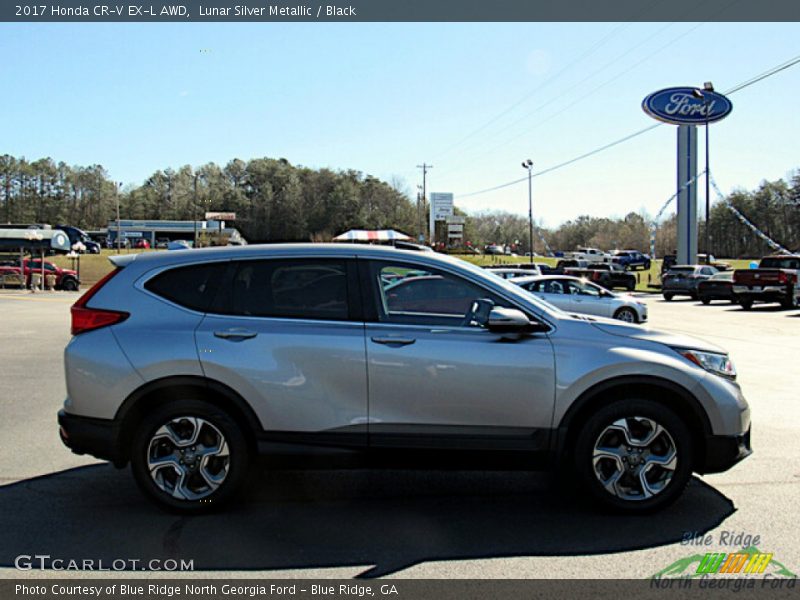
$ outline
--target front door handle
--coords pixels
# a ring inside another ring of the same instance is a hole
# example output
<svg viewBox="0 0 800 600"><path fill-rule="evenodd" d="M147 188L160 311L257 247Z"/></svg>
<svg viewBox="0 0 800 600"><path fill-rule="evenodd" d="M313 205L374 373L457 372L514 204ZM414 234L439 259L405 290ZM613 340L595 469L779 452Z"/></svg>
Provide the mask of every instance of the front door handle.
<svg viewBox="0 0 800 600"><path fill-rule="evenodd" d="M412 344L416 341L414 338L388 337L372 337L371 339L374 343L386 345L391 346L404 346Z"/></svg>
<svg viewBox="0 0 800 600"><path fill-rule="evenodd" d="M257 332L244 329L234 328L230 329L213 332L215 337L223 339L240 340L253 338L257 336Z"/></svg>

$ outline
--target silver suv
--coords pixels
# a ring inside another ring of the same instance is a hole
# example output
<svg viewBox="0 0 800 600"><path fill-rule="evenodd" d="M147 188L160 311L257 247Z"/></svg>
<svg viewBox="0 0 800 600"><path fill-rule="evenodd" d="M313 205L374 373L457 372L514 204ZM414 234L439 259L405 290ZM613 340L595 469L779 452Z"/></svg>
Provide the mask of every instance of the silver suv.
<svg viewBox="0 0 800 600"><path fill-rule="evenodd" d="M571 471L598 503L636 513L663 507L679 496L693 472L722 472L750 454L750 412L737 384L732 363L724 351L692 338L668 335L607 319L570 316L503 279L462 261L434 254L369 246L302 244L148 253L111 258L116 268L72 307L72 338L64 353L68 396L59 415L61 439L74 451L110 460L120 468L130 462L134 477L145 494L166 508L199 512L229 501L248 479L248 465L256 453L291 453L300 449L348 451L354 456L420 458L428 466L479 460L504 468L553 466Z"/></svg>

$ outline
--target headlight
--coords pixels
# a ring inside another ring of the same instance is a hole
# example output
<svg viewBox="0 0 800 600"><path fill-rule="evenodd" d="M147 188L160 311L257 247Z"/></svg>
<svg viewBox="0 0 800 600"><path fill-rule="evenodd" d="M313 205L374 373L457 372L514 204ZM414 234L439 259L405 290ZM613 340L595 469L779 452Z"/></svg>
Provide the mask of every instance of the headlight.
<svg viewBox="0 0 800 600"><path fill-rule="evenodd" d="M736 379L736 370L731 360L727 354L712 353L689 349L681 349L675 348L676 351L690 361L708 371L729 379Z"/></svg>

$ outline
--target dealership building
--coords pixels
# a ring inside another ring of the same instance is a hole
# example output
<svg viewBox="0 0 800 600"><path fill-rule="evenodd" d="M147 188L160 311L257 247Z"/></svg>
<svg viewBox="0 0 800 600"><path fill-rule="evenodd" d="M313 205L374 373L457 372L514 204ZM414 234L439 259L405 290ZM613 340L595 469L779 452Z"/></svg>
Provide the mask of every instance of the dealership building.
<svg viewBox="0 0 800 600"><path fill-rule="evenodd" d="M118 225L117 220L109 220L107 228L107 238L112 245L116 244L118 231L122 239L128 239L132 244L141 239L146 239L153 247L158 239L167 239L171 241L182 240L193 242L195 234L200 235L221 235L228 239L229 243L238 244L245 244L246 242L237 229L227 226L225 221L221 220L187 221L165 220L120 220Z"/></svg>

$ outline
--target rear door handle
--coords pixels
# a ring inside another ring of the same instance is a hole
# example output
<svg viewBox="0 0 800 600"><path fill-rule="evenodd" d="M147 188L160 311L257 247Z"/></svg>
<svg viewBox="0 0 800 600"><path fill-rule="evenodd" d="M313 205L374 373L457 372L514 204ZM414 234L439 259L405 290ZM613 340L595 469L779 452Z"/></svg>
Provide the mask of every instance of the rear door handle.
<svg viewBox="0 0 800 600"><path fill-rule="evenodd" d="M414 338L390 337L372 337L371 339L374 343L386 345L391 346L404 346L412 344L416 341Z"/></svg>
<svg viewBox="0 0 800 600"><path fill-rule="evenodd" d="M244 329L233 328L214 332L214 336L218 338L236 340L249 339L257 336L257 332Z"/></svg>

